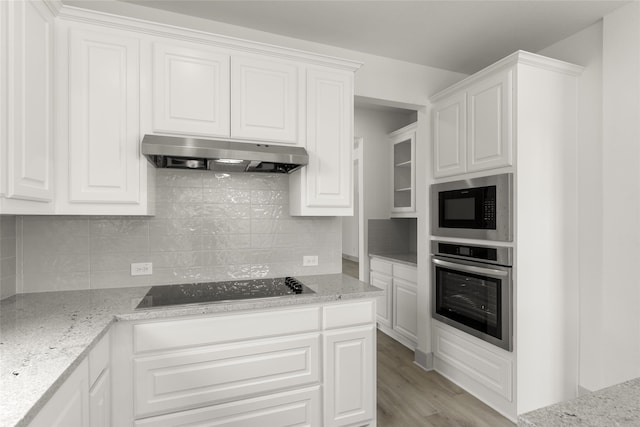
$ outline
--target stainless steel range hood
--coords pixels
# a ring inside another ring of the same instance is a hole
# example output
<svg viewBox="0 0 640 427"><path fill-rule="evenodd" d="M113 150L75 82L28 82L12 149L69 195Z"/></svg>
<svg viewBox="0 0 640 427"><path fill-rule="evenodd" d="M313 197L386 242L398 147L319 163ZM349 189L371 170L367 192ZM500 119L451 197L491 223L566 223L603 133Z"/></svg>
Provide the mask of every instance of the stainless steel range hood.
<svg viewBox="0 0 640 427"><path fill-rule="evenodd" d="M197 169L228 172L255 172L290 173L308 164L308 155L304 147L271 145L220 140L165 136L159 135L144 135L141 145L142 152L152 164L159 168Z"/></svg>

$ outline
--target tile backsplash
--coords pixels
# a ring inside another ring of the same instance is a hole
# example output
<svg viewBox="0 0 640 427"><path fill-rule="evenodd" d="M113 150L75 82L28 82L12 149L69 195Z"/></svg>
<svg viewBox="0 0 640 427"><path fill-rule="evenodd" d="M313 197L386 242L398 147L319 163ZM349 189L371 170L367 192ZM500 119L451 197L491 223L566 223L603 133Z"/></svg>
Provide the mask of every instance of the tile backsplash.
<svg viewBox="0 0 640 427"><path fill-rule="evenodd" d="M16 218L13 216L0 216L0 300L13 295L16 293Z"/></svg>
<svg viewBox="0 0 640 427"><path fill-rule="evenodd" d="M18 292L120 287L191 282L300 275L340 273L341 269L341 220L334 217L291 217L288 213L288 176L276 174L237 174L159 169L156 178L156 213L155 217L21 216L17 220L18 249ZM135 262L153 262L153 275L132 277L130 265ZM302 267L302 255L318 255L319 265L315 267Z"/></svg>

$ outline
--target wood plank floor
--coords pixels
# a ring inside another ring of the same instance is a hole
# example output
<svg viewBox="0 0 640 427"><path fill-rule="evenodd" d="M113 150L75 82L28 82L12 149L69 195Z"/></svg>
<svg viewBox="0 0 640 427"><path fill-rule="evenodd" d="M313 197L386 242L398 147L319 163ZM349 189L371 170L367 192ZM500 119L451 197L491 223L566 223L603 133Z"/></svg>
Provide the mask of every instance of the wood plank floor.
<svg viewBox="0 0 640 427"><path fill-rule="evenodd" d="M425 371L413 363L414 353L378 330L377 337L377 427L514 427L513 423L434 371Z"/></svg>

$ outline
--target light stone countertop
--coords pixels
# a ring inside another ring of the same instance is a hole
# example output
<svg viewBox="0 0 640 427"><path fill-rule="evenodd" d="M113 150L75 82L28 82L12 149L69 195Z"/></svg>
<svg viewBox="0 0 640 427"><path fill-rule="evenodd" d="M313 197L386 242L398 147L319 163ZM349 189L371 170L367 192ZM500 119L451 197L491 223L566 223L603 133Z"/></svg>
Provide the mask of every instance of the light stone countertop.
<svg viewBox="0 0 640 427"><path fill-rule="evenodd" d="M521 415L518 420L518 426L525 427L566 427L570 426L591 427L635 427L640 426L640 377L632 380L585 395L578 398L552 405Z"/></svg>
<svg viewBox="0 0 640 427"><path fill-rule="evenodd" d="M298 276L300 281L317 293L309 295L296 295L273 298L216 303L208 303L135 310L136 305L151 287L146 287L50 292L17 295L0 301L0 427L26 426L105 333L115 320L143 320L247 310L375 297L382 295L381 290L351 277L341 274L332 275Z"/></svg>
<svg viewBox="0 0 640 427"><path fill-rule="evenodd" d="M372 256L385 259L393 262L397 262L412 266L417 266L417 253L386 253L382 252L382 253L371 252L368 256Z"/></svg>

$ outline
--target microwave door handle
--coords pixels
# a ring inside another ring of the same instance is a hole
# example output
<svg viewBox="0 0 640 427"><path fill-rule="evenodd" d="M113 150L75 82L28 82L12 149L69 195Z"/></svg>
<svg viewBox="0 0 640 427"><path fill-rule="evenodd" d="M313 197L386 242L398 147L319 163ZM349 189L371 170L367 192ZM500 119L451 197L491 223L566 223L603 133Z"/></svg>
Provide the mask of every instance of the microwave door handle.
<svg viewBox="0 0 640 427"><path fill-rule="evenodd" d="M438 259L432 259L434 264L455 269L466 272L475 273L493 276L506 277L508 276L508 272L506 271L494 269L479 267L450 262Z"/></svg>

